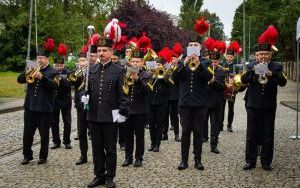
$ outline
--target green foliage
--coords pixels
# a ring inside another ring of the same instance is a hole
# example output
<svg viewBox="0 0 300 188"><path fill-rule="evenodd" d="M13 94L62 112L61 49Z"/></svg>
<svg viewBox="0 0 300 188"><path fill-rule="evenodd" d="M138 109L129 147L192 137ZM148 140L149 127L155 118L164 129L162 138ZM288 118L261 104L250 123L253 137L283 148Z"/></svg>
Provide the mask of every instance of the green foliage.
<svg viewBox="0 0 300 188"><path fill-rule="evenodd" d="M296 29L296 23L299 17L300 13L300 0L277 0L267 1L253 0L249 0L245 2L246 16L246 45L244 49L248 57L249 34L250 32L250 48L251 54L253 51L253 46L257 44L257 40L260 35L268 26L272 24L278 29L279 35L279 40L277 45L276 45L279 50L280 51L274 54L274 58L279 61L296 60L296 43L295 39ZM243 40L243 2L236 10L233 23L233 28L231 34L233 39L242 42ZM249 23L251 18L251 24Z"/></svg>
<svg viewBox="0 0 300 188"><path fill-rule="evenodd" d="M65 64L65 68L69 70L70 71L74 70L76 67L76 65L77 61L75 60L70 60L72 61L67 61Z"/></svg>
<svg viewBox="0 0 300 188"><path fill-rule="evenodd" d="M78 51L87 40L88 36L87 37L86 27L93 24L98 32L102 31L106 21L118 2L118 0L65 0L61 1L39 0L37 3L37 27L38 45L41 46L44 40L48 37L54 37L56 46L60 43L65 43L68 47L68 52L71 53L77 54ZM0 1L0 60L1 58L0 69L6 69L18 71L24 69L25 61L27 50L27 46L29 11L29 5L30 1L26 0L10 0L8 1ZM35 51L35 34L34 11L33 14L33 19L31 45L32 51ZM57 56L56 49L52 56ZM35 58L33 53L31 53L31 59Z"/></svg>
<svg viewBox="0 0 300 188"><path fill-rule="evenodd" d="M203 0L182 0L182 4L180 10L181 10L180 15L180 21L179 23L180 27L184 29L193 30L194 21L199 15L200 10L203 4Z"/></svg>
<svg viewBox="0 0 300 188"><path fill-rule="evenodd" d="M214 39L221 40L225 39L224 26L220 19L215 13L211 13L206 9L202 11L200 10L203 4L203 0L182 0L182 3L180 15L180 19L179 24L181 28L186 29L193 31L194 24L196 19L201 17L204 16L206 20L210 22L211 28L210 27L210 32L207 33L207 38L210 33L210 36L214 38Z"/></svg>

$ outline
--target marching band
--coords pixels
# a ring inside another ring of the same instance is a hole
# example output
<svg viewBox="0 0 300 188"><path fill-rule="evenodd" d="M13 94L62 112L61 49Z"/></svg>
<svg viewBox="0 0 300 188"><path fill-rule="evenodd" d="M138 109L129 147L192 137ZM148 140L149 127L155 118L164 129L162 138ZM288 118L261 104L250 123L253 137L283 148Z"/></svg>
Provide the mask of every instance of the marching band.
<svg viewBox="0 0 300 188"><path fill-rule="evenodd" d="M114 177L116 176L117 158L117 143L119 135L123 137L121 147L125 147L125 154L122 168L131 165L135 167L142 167L145 148L145 127L149 126L151 144L148 151L163 152L168 148L161 148L161 141L168 140L169 121L175 136L175 141L181 144L181 160L178 166L179 171L188 168L191 133L193 133L194 168L198 170L205 170L202 161L202 144L210 139L211 152L219 155L218 143L219 133L223 130L225 107L228 102L227 130L231 133L234 114L234 104L237 93L246 89L245 100L245 105L247 113L246 164L242 169L247 170L255 168L257 158L260 154L263 170L270 170L273 156L277 86L285 86L287 81L280 64L272 61L272 50L276 41L271 41L267 34L277 32L272 25L259 37L259 42L255 49L255 61L248 64L246 68L240 70L240 64L235 63L235 56L241 51L238 43L234 41L227 47L224 42L209 38L203 41L202 32L190 37L190 40L185 49L180 43L175 42L172 48L166 47L156 53L152 48L151 40L145 33L138 39L134 37L125 47L126 54L125 59L121 59L118 54L114 54L114 45L120 41L120 29L115 18L107 26L103 35L93 32L90 36L88 51L80 50L77 68L69 73L65 68L63 58L58 57L55 61L54 68L49 65L49 56L54 48L53 39L48 39L44 44L43 48L39 50L36 58L38 66L29 68L18 76L17 81L22 84L27 83L27 88L24 109L24 124L23 151L24 159L21 164L26 165L33 159L32 146L35 131L38 127L41 139L41 147L38 164L43 164L47 162L49 142L49 129L52 128L53 142L51 149L59 148L61 144L59 133L59 116L62 112L64 126L63 143L66 149L72 149L70 137L71 129L71 86L75 92L74 102L77 113L77 124L80 152L80 157L75 165L81 165L87 163L88 137L88 130L91 135L92 149L95 178L87 185L93 187L105 184L109 187L115 187ZM208 137L209 121L210 119L210 137ZM179 129L179 124L182 129L180 138ZM221 61L223 55L227 61ZM64 49L60 55L65 56ZM133 159L134 147L135 154Z"/></svg>

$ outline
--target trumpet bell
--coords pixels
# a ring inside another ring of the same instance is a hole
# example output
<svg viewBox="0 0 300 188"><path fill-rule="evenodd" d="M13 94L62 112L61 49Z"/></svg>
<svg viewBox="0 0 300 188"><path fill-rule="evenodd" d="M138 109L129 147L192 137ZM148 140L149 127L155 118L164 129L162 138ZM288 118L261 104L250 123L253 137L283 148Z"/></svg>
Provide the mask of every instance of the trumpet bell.
<svg viewBox="0 0 300 188"><path fill-rule="evenodd" d="M149 48L146 55L144 57L144 61L156 60L154 59L158 58L158 56L155 52L154 50L153 52L153 50Z"/></svg>
<svg viewBox="0 0 300 188"><path fill-rule="evenodd" d="M265 75L261 74L260 74L258 79L259 83L263 85L267 84L268 80L268 79Z"/></svg>
<svg viewBox="0 0 300 188"><path fill-rule="evenodd" d="M127 95L129 94L129 89L128 85L123 85L122 88L123 92Z"/></svg>

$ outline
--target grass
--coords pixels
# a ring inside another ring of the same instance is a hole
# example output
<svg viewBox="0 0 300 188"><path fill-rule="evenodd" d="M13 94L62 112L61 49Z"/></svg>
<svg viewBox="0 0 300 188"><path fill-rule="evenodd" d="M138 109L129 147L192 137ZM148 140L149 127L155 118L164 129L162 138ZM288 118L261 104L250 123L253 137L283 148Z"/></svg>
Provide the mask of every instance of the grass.
<svg viewBox="0 0 300 188"><path fill-rule="evenodd" d="M0 97L11 98L21 98L25 96L24 89L24 85L22 84L17 83L17 78L20 73L8 71L9 72L0 72Z"/></svg>

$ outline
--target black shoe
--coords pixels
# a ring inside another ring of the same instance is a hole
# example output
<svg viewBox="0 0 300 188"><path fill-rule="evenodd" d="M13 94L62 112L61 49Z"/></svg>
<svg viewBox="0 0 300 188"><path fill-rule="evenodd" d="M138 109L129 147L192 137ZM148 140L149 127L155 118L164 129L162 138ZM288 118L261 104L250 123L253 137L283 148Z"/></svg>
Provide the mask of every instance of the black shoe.
<svg viewBox="0 0 300 188"><path fill-rule="evenodd" d="M203 138L203 143L208 142L208 138Z"/></svg>
<svg viewBox="0 0 300 188"><path fill-rule="evenodd" d="M142 160L136 160L134 164L134 167L141 167L142 165Z"/></svg>
<svg viewBox="0 0 300 188"><path fill-rule="evenodd" d="M88 188L92 188L97 186L100 185L105 185L105 181L106 180L95 177L93 181L90 182L87 186Z"/></svg>
<svg viewBox="0 0 300 188"><path fill-rule="evenodd" d="M80 159L74 164L78 165L81 165L87 163L87 157L80 157Z"/></svg>
<svg viewBox="0 0 300 188"><path fill-rule="evenodd" d="M33 160L33 157L28 157L30 158L24 158L22 162L21 161L21 165L25 165L29 164L30 161Z"/></svg>
<svg viewBox="0 0 300 188"><path fill-rule="evenodd" d="M269 165L262 165L262 168L267 171L270 171L271 170L271 166Z"/></svg>
<svg viewBox="0 0 300 188"><path fill-rule="evenodd" d="M65 149L72 149L72 146L69 144L65 144Z"/></svg>
<svg viewBox="0 0 300 188"><path fill-rule="evenodd" d="M132 161L131 159L124 159L126 160L122 163L122 167L126 167L134 163Z"/></svg>
<svg viewBox="0 0 300 188"><path fill-rule="evenodd" d="M227 127L227 131L229 132L233 132L232 127Z"/></svg>
<svg viewBox="0 0 300 188"><path fill-rule="evenodd" d="M211 148L211 152L217 154L221 153L220 152L217 148Z"/></svg>
<svg viewBox="0 0 300 188"><path fill-rule="evenodd" d="M47 159L39 159L38 162L38 164L45 164L47 161Z"/></svg>
<svg viewBox="0 0 300 188"><path fill-rule="evenodd" d="M153 151L154 150L154 146L152 144L151 147L147 150L149 151Z"/></svg>
<svg viewBox="0 0 300 188"><path fill-rule="evenodd" d="M178 134L176 134L175 137L175 142L181 142L181 140Z"/></svg>
<svg viewBox="0 0 300 188"><path fill-rule="evenodd" d="M204 166L202 165L201 161L195 161L194 167L198 170L204 170Z"/></svg>
<svg viewBox="0 0 300 188"><path fill-rule="evenodd" d="M110 179L108 179L107 182L107 188L115 188L116 186L114 181Z"/></svg>
<svg viewBox="0 0 300 188"><path fill-rule="evenodd" d="M159 148L157 145L155 147L154 145L153 152L159 152Z"/></svg>
<svg viewBox="0 0 300 188"><path fill-rule="evenodd" d="M51 149L55 149L60 148L60 144L54 144L51 148Z"/></svg>
<svg viewBox="0 0 300 188"><path fill-rule="evenodd" d="M186 170L184 169L188 168L188 163L183 161L178 165L178 170Z"/></svg>
<svg viewBox="0 0 300 188"><path fill-rule="evenodd" d="M249 170L255 168L255 165L248 163L246 163L243 168L243 170Z"/></svg>
<svg viewBox="0 0 300 188"><path fill-rule="evenodd" d="M174 126L172 126L171 125L170 130L174 130Z"/></svg>
<svg viewBox="0 0 300 188"><path fill-rule="evenodd" d="M167 134L163 134L162 136L162 140L168 140L168 135Z"/></svg>

